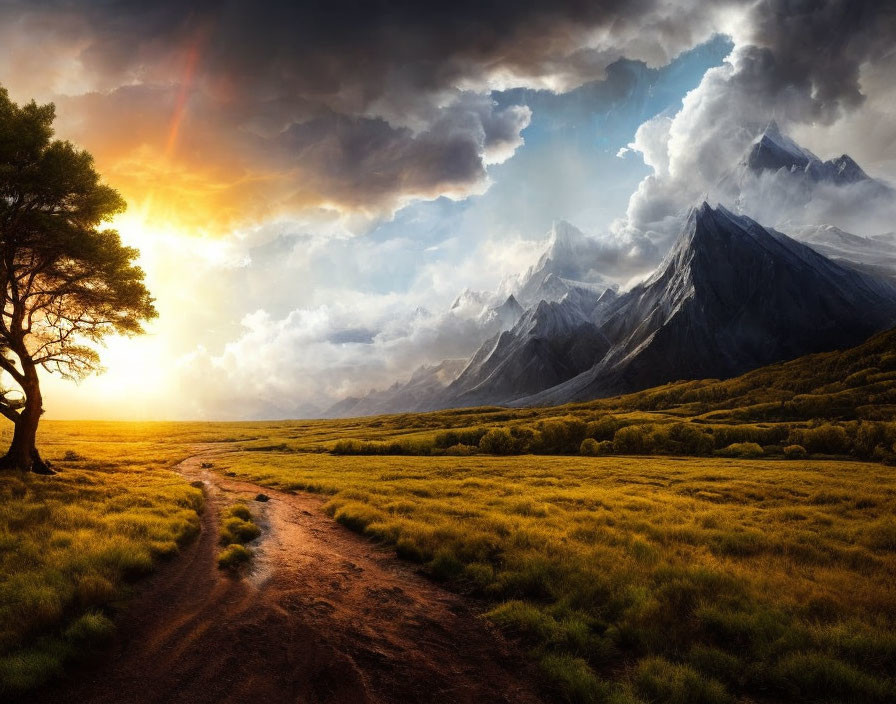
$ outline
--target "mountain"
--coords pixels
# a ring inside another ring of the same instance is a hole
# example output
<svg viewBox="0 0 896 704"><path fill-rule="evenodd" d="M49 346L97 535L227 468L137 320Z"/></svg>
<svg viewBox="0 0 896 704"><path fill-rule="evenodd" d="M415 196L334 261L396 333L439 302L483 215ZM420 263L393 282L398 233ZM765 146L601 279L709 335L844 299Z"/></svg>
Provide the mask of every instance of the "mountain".
<svg viewBox="0 0 896 704"><path fill-rule="evenodd" d="M873 237L864 237L847 232L832 225L802 227L791 234L798 239L831 259L850 263L855 267L868 272L896 278L896 242L884 235Z"/></svg>
<svg viewBox="0 0 896 704"><path fill-rule="evenodd" d="M495 292L466 289L457 296L444 316L446 323L456 326L463 320L464 340L475 353L466 361L451 359L417 369L408 381L394 383L391 387L344 399L330 406L324 414L328 417L348 417L358 415L417 411L444 407L447 398L475 386L469 382L503 336L498 355L516 349L516 359L504 371L520 363L528 371L512 376L512 384L521 384L522 393L534 393L545 388L544 383L559 383L591 365L595 358L582 352L587 346L589 321L594 310L613 299L617 294L592 268L599 263L601 245L567 222L559 221L551 228L546 249L537 262L521 276L508 277ZM522 361L531 350L539 347L504 343L518 335L547 341L535 359ZM466 368L470 369L465 380L449 393L444 390ZM542 302L556 304L547 309L537 310ZM581 325L582 341L572 332ZM519 327L509 338L501 335ZM528 312L530 322L520 322ZM497 356L487 364L496 365Z"/></svg>
<svg viewBox="0 0 896 704"><path fill-rule="evenodd" d="M332 407L333 413L394 412L479 404L540 404L601 397L680 379L731 376L768 363L856 343L895 321L896 237L892 232L865 237L853 233L890 231L896 215L896 191L870 176L847 154L825 161L781 132L772 121L707 195L743 215L705 204L692 211L669 254L651 278L622 295L600 274L612 265L604 245L563 220L553 223L544 252L521 276L507 276L495 292L466 290L456 298L438 330L443 338L464 343L451 348L450 357L473 353L464 364L454 359L431 378L419 370L408 381Z"/></svg>
<svg viewBox="0 0 896 704"><path fill-rule="evenodd" d="M679 379L729 377L760 366L806 354L854 345L896 322L896 285L833 261L782 233L767 229L747 217L735 215L721 206L715 209L705 203L691 212L681 234L663 263L651 278L616 299L596 321L600 333L612 344L606 355L590 369L559 385L532 396L514 399L514 405L562 403L628 392Z"/></svg>
<svg viewBox="0 0 896 704"><path fill-rule="evenodd" d="M457 296L449 309L454 313L470 317L481 314L484 308L487 307L492 298L488 292L476 291L467 288Z"/></svg>
<svg viewBox="0 0 896 704"><path fill-rule="evenodd" d="M844 154L834 160L822 161L810 151L800 146L790 138L782 134L777 124L773 120L763 133L753 144L745 158L745 165L754 172L786 170L792 174L800 174L816 182L826 182L842 185L872 180L850 156Z"/></svg>
<svg viewBox="0 0 896 704"><path fill-rule="evenodd" d="M467 364L467 359L447 359L433 365L424 365L416 369L406 382L396 382L387 389L371 390L367 395L344 398L331 406L321 415L332 418L430 410L441 406L444 388L454 380ZM525 311L511 293L500 305L489 305L489 301L493 298L490 294L468 290L458 296L450 310L450 314L469 319L473 322L478 340L492 339L515 326Z"/></svg>
<svg viewBox="0 0 896 704"><path fill-rule="evenodd" d="M435 365L424 365L415 370L407 382L393 384L389 389L372 391L363 397L349 397L334 404L321 415L329 418L346 417L426 410L439 406L438 400L445 388L465 366L466 359L452 359L443 361Z"/></svg>
<svg viewBox="0 0 896 704"><path fill-rule="evenodd" d="M502 304L488 308L483 313L481 317L481 321L483 325L497 326L500 331L509 329L513 327L523 314L524 310L512 293Z"/></svg>
<svg viewBox="0 0 896 704"><path fill-rule="evenodd" d="M565 296L561 301L542 301L528 310L511 330L502 333L484 344L456 380L446 388L441 405L476 405L493 402L496 398L503 402L539 392L573 377L592 366L609 348L609 344L589 317L599 297L590 305L583 306L578 297Z"/></svg>
<svg viewBox="0 0 896 704"><path fill-rule="evenodd" d="M896 276L896 266L883 238L878 242L873 238L859 236L856 232L877 232L890 227L896 212L896 192L886 184L871 177L847 154L825 161L781 132L776 123L771 122L763 133L758 136L740 159L725 174L709 196L716 201L730 204L739 212L794 236L827 256L850 263L867 272L878 275Z"/></svg>
<svg viewBox="0 0 896 704"><path fill-rule="evenodd" d="M472 312L482 305L477 321L495 331L467 360L451 360L417 370L406 383L336 404L327 415L349 416L479 405L552 405L627 393L677 380L731 377L758 367L812 353L851 346L896 323L896 285L889 279L823 255L873 249L882 256L896 253L892 238L861 238L830 226L802 232L812 247L720 206L714 209L705 203L691 211L669 255L649 279L622 294L560 277L553 269L563 258L552 245L576 238L558 237L524 281L539 280L531 294L545 297L524 310L516 295L510 295L499 305L488 305L488 296L466 292L458 302ZM590 263L580 261L578 276Z"/></svg>
<svg viewBox="0 0 896 704"><path fill-rule="evenodd" d="M547 248L535 265L529 268L522 278L516 294L519 301L526 307L535 305L541 301L560 301L570 290L578 288L602 292L611 285L595 269L601 259L602 245L595 239L587 236L568 222L559 221L554 224L550 233Z"/></svg>
<svg viewBox="0 0 896 704"><path fill-rule="evenodd" d="M783 133L772 121L742 155L707 192L706 199L729 205L735 210L769 226L790 233L811 226L831 225L850 233L874 234L890 229L896 214L896 191L884 182L870 176L847 154L824 161ZM864 266L876 264L866 258L852 260Z"/></svg>

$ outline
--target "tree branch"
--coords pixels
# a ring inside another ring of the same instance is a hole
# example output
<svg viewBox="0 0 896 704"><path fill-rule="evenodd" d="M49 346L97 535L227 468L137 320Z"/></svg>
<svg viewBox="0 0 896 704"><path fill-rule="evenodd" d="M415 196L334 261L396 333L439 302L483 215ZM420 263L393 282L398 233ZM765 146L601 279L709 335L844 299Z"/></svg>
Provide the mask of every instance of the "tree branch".
<svg viewBox="0 0 896 704"><path fill-rule="evenodd" d="M1 354L0 355L0 369L8 373L17 383L21 385L24 383L25 379L24 375L18 370L10 360Z"/></svg>

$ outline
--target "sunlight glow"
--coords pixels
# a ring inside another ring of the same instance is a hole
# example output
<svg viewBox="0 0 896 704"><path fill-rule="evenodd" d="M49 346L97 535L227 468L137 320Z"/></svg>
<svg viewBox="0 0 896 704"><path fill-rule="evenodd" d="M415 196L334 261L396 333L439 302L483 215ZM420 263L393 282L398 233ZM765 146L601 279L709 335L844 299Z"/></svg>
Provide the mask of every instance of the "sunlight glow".
<svg viewBox="0 0 896 704"><path fill-rule="evenodd" d="M239 267L246 263L236 251L234 238L220 239L194 234L168 226L157 226L149 223L145 201L115 218L110 227L117 230L125 244L139 249L138 263L145 271L147 285L156 302L160 317L146 324L146 334L134 337L110 336L100 350L105 370L76 384L45 373L47 418L88 418L141 419L171 417L170 404L165 401L178 393L177 380L172 374L172 369L179 368L190 358L177 350L178 343L183 343L184 332L179 325L184 312L206 306L206 297L214 293L201 290L192 276L203 271Z"/></svg>

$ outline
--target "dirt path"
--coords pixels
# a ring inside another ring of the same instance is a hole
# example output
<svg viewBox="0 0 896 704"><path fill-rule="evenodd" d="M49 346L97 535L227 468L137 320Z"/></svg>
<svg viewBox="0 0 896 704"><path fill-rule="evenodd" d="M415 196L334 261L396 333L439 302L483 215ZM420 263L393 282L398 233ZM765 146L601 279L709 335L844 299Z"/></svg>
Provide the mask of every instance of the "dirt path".
<svg viewBox="0 0 896 704"><path fill-rule="evenodd" d="M288 494L229 479L201 467L203 462L214 462L215 448L207 447L177 467L185 477L204 481L208 498L200 537L144 584L119 621L119 635L108 659L33 697L34 704L187 702L332 703L533 703L541 701L524 663L459 597L445 591L387 552L326 517L320 510L323 500L315 495ZM238 498L248 499L264 530L251 574L238 579L226 576L216 568L219 508ZM260 491L271 497L266 503L252 501Z"/></svg>

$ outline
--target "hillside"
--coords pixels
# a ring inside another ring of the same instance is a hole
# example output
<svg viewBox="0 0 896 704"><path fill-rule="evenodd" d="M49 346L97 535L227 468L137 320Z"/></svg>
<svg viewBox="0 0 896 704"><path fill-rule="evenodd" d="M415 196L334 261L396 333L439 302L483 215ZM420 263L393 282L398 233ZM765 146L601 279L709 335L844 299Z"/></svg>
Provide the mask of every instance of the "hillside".
<svg viewBox="0 0 896 704"><path fill-rule="evenodd" d="M760 368L728 380L706 380L674 383L593 404L607 408L657 410L672 410L682 414L717 419L729 417L744 420L808 420L813 418L891 420L896 412L896 328L879 334L854 348L804 356L797 359Z"/></svg>
<svg viewBox="0 0 896 704"><path fill-rule="evenodd" d="M283 450L333 451L344 454L429 455L484 452L494 454L641 454L728 455L746 451L771 457L786 457L785 448L798 445L795 456L846 456L895 462L896 422L896 328L849 349L815 354L761 368L731 379L674 382L632 394L574 404L521 408L492 406L330 421L304 421L301 429L279 447ZM750 448L731 447L743 443L755 444Z"/></svg>
<svg viewBox="0 0 896 704"><path fill-rule="evenodd" d="M479 310L481 346L465 360L453 359L425 369L439 373L417 373L407 382L332 406L325 415L343 417L382 413L415 412L485 405L542 406L587 401L650 388L676 380L733 377L750 370L810 353L846 348L896 324L896 285L890 277L850 261L850 252L868 250L868 240L829 228L817 231L814 238L839 243L838 248L822 251L728 209L704 204L692 209L667 257L649 279L622 293L560 277L558 273L583 276L582 261L594 254L594 243L570 226L556 229L549 250L528 274L520 294L490 308L478 294L467 292L454 305ZM539 301L524 309L519 302ZM875 251L885 249L885 242L875 244Z"/></svg>
<svg viewBox="0 0 896 704"><path fill-rule="evenodd" d="M838 264L793 239L719 206L714 209L705 203L693 210L665 261L652 278L618 298L598 320L599 330L613 345L587 372L534 396L519 400L520 405L547 404L590 399L648 388L673 380L732 376L772 363L810 353L851 346L896 323L896 290L891 283Z"/></svg>

